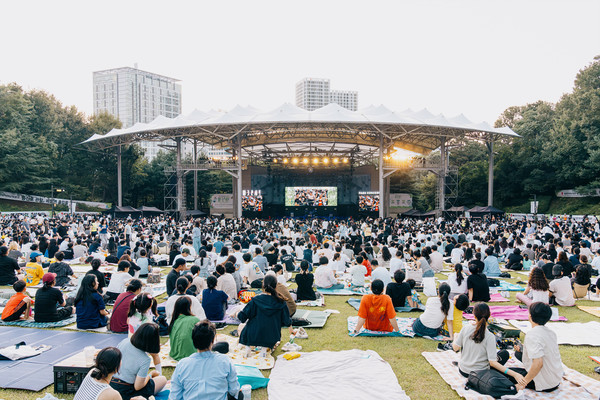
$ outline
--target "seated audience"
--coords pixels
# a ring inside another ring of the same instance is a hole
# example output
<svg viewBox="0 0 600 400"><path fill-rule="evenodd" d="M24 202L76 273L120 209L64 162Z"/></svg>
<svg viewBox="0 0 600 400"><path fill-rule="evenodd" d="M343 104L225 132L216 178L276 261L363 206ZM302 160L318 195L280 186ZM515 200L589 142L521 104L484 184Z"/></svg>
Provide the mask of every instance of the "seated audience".
<svg viewBox="0 0 600 400"><path fill-rule="evenodd" d="M109 301L113 301L117 299L118 296L126 290L127 283L132 279L131 275L129 273L130 262L126 261L121 261L118 263L117 272L112 274L107 290L106 295Z"/></svg>
<svg viewBox="0 0 600 400"><path fill-rule="evenodd" d="M20 268L16 259L8 256L8 248L5 246L0 246L0 286L6 286L14 284L18 279L17 275L16 273L20 272Z"/></svg>
<svg viewBox="0 0 600 400"><path fill-rule="evenodd" d="M7 322L22 320L29 320L31 313L31 306L32 300L26 293L26 283L22 280L17 280L12 286L16 293L10 297L3 310L1 317L2 321Z"/></svg>
<svg viewBox="0 0 600 400"><path fill-rule="evenodd" d="M297 286L296 295L298 301L311 300L309 301L316 300L316 295L313 289L314 276L309 270L309 265L308 261L304 260L300 264L300 272L296 275L295 279Z"/></svg>
<svg viewBox="0 0 600 400"><path fill-rule="evenodd" d="M441 329L445 319L446 319L450 310L449 293L450 295L450 286L446 283L442 283L438 289L438 297L429 297L426 303L426 307L424 313L415 320L412 326L414 333L418 336L425 336L434 337L440 334Z"/></svg>
<svg viewBox="0 0 600 400"><path fill-rule="evenodd" d="M92 274L96 276L98 283L98 290L101 294L103 291L106 286L106 282L104 274L99 271L99 269L101 265L101 260L96 258L91 260L91 265L92 269L87 272L86 274Z"/></svg>
<svg viewBox="0 0 600 400"><path fill-rule="evenodd" d="M418 306L412 299L411 286L406 282L404 282L405 276L405 272L399 269L394 272L394 282L389 283L386 288L386 293L391 299L394 307L406 307L417 308Z"/></svg>
<svg viewBox="0 0 600 400"><path fill-rule="evenodd" d="M179 297L175 303L173 314L169 328L169 337L171 349L169 355L174 359L178 361L194 353L195 350L192 339L192 331L194 327L200 320L191 313L191 300L187 297Z"/></svg>
<svg viewBox="0 0 600 400"><path fill-rule="evenodd" d="M67 306L61 291L55 287L55 275L52 273L45 273L42 278L43 286L36 291L34 306L34 316L35 322L57 322L68 318L73 314L74 310L72 306Z"/></svg>
<svg viewBox="0 0 600 400"><path fill-rule="evenodd" d="M95 275L85 275L75 298L74 302L77 318L77 329L93 329L106 326L108 321L107 317L109 314L106 310L102 296L97 292L98 284Z"/></svg>
<svg viewBox="0 0 600 400"><path fill-rule="evenodd" d="M396 313L390 296L383 294L384 284L381 280L375 279L371 285L372 294L367 294L362 297L358 313L358 319L356 327L353 333L356 335L363 326L369 330L375 331L398 332L399 330L396 318Z"/></svg>
<svg viewBox="0 0 600 400"><path fill-rule="evenodd" d="M185 277L179 277L176 282L176 288L177 292L173 296L169 297L165 305L165 311L166 315L167 323L170 323L174 308L176 300L180 297L185 296L189 297L192 303L192 314L202 320L206 319L206 316L201 304L195 296L187 294L186 292L190 286L190 281Z"/></svg>
<svg viewBox="0 0 600 400"><path fill-rule="evenodd" d="M94 364L92 368L84 378L75 395L73 400L115 400L122 399L121 395L106 382L110 382L113 376L120 369L122 356L120 350L114 347L108 347L101 350L96 356Z"/></svg>
<svg viewBox="0 0 600 400"><path fill-rule="evenodd" d="M216 289L217 285L217 278L211 274L206 280L208 288L203 290L202 295L202 305L207 319L211 321L223 321L227 307L228 296L224 291Z"/></svg>
<svg viewBox="0 0 600 400"><path fill-rule="evenodd" d="M534 302L543 302L548 304L549 300L549 285L542 268L535 267L531 270L527 286L524 292L516 294L516 299L528 306Z"/></svg>
<svg viewBox="0 0 600 400"><path fill-rule="evenodd" d="M480 301L487 302L490 300L490 294L488 282L486 275L480 273L478 268L472 263L469 267L471 274L467 279L467 285L470 302L476 302Z"/></svg>
<svg viewBox="0 0 600 400"><path fill-rule="evenodd" d="M117 333L124 333L128 332L128 324L127 322L130 305L133 299L141 293L142 287L142 282L137 279L132 279L128 284L126 292L120 294L115 301L111 314L110 327L110 331Z"/></svg>
<svg viewBox="0 0 600 400"><path fill-rule="evenodd" d="M570 278L567 276L563 276L563 268L560 264L556 264L553 268L554 279L549 283L549 290L551 295L549 304L569 307L575 305L575 301L572 290Z"/></svg>

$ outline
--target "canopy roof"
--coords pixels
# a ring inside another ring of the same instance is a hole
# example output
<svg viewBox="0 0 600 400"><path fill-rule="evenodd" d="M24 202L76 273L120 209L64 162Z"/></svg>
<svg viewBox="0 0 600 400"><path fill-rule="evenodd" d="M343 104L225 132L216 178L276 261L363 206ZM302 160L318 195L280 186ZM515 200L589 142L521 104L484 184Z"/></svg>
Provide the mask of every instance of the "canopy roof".
<svg viewBox="0 0 600 400"><path fill-rule="evenodd" d="M381 105L368 107L355 112L346 109L336 104L331 104L313 111L305 110L288 103L273 110L262 112L252 107L237 106L229 112L203 111L195 110L189 114L171 118L160 116L149 123L138 123L126 129L114 129L103 135L95 134L82 143L100 149L142 141L162 141L167 139L182 138L186 140L196 139L200 142L222 148L231 148L234 142L242 147L242 158L262 157L284 151L288 153L307 151L300 147L312 143L310 151L325 149L331 154L343 155L350 152L359 153L371 152L380 146L380 137L383 136L385 148L395 147L426 154L440 146L441 140L457 140L468 138L492 141L500 137L520 137L508 127L496 128L484 122L474 123L461 114L454 117L447 117L441 114L434 115L427 110L394 112Z"/></svg>
<svg viewBox="0 0 600 400"><path fill-rule="evenodd" d="M149 213L163 213L163 211L155 207L151 206L143 206L138 209L138 210L142 212Z"/></svg>
<svg viewBox="0 0 600 400"><path fill-rule="evenodd" d="M471 213L476 213L495 214L502 214L505 212L493 206L476 206L468 210Z"/></svg>

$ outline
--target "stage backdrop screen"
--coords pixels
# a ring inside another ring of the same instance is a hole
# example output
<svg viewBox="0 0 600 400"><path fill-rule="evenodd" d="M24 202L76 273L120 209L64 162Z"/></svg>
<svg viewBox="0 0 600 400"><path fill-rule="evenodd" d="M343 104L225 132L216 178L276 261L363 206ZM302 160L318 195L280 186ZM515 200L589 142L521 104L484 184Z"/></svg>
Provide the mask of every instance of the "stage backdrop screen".
<svg viewBox="0 0 600 400"><path fill-rule="evenodd" d="M262 192L259 190L244 190L242 196L242 209L245 211L252 211L259 212L263 211L263 201Z"/></svg>
<svg viewBox="0 0 600 400"><path fill-rule="evenodd" d="M285 187L285 206L337 206L337 187Z"/></svg>
<svg viewBox="0 0 600 400"><path fill-rule="evenodd" d="M359 192L359 211L366 211L368 212L379 211L380 201L379 192Z"/></svg>

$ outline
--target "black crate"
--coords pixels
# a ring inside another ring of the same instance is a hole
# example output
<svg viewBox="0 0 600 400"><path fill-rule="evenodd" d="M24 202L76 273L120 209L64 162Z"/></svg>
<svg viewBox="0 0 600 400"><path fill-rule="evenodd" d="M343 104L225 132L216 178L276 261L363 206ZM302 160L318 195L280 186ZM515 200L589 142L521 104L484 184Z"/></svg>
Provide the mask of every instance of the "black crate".
<svg viewBox="0 0 600 400"><path fill-rule="evenodd" d="M77 391L91 367L68 367L54 366L54 393L76 393Z"/></svg>

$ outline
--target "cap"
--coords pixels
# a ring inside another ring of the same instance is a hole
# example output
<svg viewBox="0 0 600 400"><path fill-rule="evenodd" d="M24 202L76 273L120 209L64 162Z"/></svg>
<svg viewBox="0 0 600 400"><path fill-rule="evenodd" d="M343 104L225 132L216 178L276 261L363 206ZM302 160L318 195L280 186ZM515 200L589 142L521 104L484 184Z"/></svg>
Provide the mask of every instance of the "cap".
<svg viewBox="0 0 600 400"><path fill-rule="evenodd" d="M42 279L44 283L49 283L54 281L57 275L54 273L49 272L44 274Z"/></svg>
<svg viewBox="0 0 600 400"><path fill-rule="evenodd" d="M38 256L42 256L42 253L35 251L30 254L30 259L35 260Z"/></svg>

